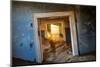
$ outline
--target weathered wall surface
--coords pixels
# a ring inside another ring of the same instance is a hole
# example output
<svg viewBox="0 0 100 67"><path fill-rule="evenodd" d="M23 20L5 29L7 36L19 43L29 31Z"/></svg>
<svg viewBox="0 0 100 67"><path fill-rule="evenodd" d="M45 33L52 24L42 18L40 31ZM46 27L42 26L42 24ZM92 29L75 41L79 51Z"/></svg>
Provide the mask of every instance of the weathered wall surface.
<svg viewBox="0 0 100 67"><path fill-rule="evenodd" d="M79 42L78 40L79 43L79 50L80 54L88 53L89 52L97 50L96 49L96 7L94 6L80 6L78 9L78 14L79 12L78 16L77 21L78 37Z"/></svg>
<svg viewBox="0 0 100 67"><path fill-rule="evenodd" d="M72 6L65 5L45 4L36 3L24 2L13 2L12 5L12 24L11 22L12 26L12 49L13 57L20 58L25 60L34 61L36 57L36 55L35 46L34 46L36 42L34 39L34 30L35 30L33 26L33 13L51 12L55 12L66 11L72 10ZM85 7L80 7L80 18L79 17L80 21L79 20L77 24L78 32L79 46L80 50L79 48L81 54L84 53L89 52L93 50L94 52L95 48L95 23L96 23L94 19L95 17L94 14L95 16L94 11L92 16L91 12L92 13L90 10L96 11L90 8L92 7L88 7L91 9L89 9ZM87 11L84 10L87 9ZM91 19L92 17L93 19Z"/></svg>

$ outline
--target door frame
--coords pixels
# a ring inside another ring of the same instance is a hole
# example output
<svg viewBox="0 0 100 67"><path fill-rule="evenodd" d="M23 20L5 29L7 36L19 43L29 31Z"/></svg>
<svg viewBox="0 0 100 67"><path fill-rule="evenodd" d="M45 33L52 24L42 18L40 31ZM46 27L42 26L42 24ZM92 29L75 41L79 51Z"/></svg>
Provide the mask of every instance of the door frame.
<svg viewBox="0 0 100 67"><path fill-rule="evenodd" d="M76 28L75 22L76 24L75 19L74 12L72 11L66 11L64 12L55 12L41 13L33 13L33 23L34 37L35 43L36 57L36 62L38 63L42 63L43 59L43 53L41 49L40 40L39 42L38 28L38 18L39 18L54 17L52 16L57 17L58 17L61 16L59 17L64 16L69 16L69 22L70 26L71 38L72 51L72 55L75 56L79 55L78 50L78 45L77 41L78 43L77 39L77 35L76 31L77 33Z"/></svg>

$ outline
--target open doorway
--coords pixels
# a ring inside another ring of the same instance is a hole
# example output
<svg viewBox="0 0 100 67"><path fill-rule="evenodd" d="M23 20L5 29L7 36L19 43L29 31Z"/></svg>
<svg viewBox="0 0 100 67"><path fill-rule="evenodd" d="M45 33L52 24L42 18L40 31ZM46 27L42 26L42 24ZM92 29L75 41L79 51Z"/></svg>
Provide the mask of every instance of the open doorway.
<svg viewBox="0 0 100 67"><path fill-rule="evenodd" d="M74 56L78 55L78 49L77 40L76 29L75 20L74 13L72 11L69 11L65 12L58 12L42 13L35 13L34 16L34 25L35 31L34 29L35 34L36 44L35 43L36 51L36 61L39 63L43 63L43 61L47 61L49 63L50 62L51 64L53 60L54 63L59 63L56 61L61 61L60 63L65 61L61 60L63 61L60 60L65 56L65 57L69 57L65 55L66 52L67 54L70 55ZM61 55L60 54L64 52L64 50L67 51L68 48L69 50L69 54L66 51L65 53ZM61 57L59 58L61 59L56 59L55 61L55 57L59 57L57 56L63 56ZM52 58L50 57L48 56L52 56ZM71 34L71 38L70 36ZM58 48L59 46L59 50ZM63 50L63 52L61 51ZM45 45L47 46L44 46ZM53 54L50 54L51 53ZM49 54L51 55L48 55ZM48 61L49 59L49 62Z"/></svg>
<svg viewBox="0 0 100 67"><path fill-rule="evenodd" d="M54 17L42 18L38 18L38 29L39 39L41 47L41 48L43 55L43 63L57 63L66 62L67 59L72 56L72 52L71 41L70 30L69 19L68 15L67 17L63 17L63 16L61 17Z"/></svg>

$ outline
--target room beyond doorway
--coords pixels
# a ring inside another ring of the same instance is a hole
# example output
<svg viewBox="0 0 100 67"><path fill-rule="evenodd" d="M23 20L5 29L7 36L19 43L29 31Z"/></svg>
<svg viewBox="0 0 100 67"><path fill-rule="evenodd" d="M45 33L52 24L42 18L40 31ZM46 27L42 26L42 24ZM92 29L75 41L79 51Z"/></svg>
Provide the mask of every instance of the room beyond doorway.
<svg viewBox="0 0 100 67"><path fill-rule="evenodd" d="M41 46L41 47L43 54L43 62L46 63L52 63L50 62L55 63L59 63L64 62L70 57L72 57L72 48L71 43L70 28L69 21L69 17L51 17L47 18L42 18L38 19L38 25L39 39Z"/></svg>

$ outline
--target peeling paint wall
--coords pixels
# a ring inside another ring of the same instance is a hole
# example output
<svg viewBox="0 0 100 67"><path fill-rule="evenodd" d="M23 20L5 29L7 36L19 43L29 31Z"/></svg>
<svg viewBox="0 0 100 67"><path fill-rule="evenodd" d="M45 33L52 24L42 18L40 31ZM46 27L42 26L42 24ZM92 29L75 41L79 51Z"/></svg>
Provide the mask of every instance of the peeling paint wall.
<svg viewBox="0 0 100 67"><path fill-rule="evenodd" d="M55 12L66 11L73 10L73 6L68 5L50 4L33 3L31 2L12 2L12 23L11 21L12 27L12 51L13 57L20 58L25 60L34 61L36 57L36 55L35 46L34 46L36 42L34 39L34 30L35 30L33 26L33 13L51 12ZM89 52L93 50L94 52L95 48L95 35L96 37L95 28L95 16L91 14L91 12L87 13L88 12L88 8L86 7L80 7L80 17L77 19L80 19L80 22L79 20L77 24L78 32L79 46L80 50L79 48L81 54L84 53ZM92 16L94 16L94 17L92 17L93 19L92 21L91 19L91 15ZM87 9L87 12L85 12L85 9ZM94 9L89 9L92 10ZM92 30L90 29L93 28ZM90 6L89 8L91 8Z"/></svg>

